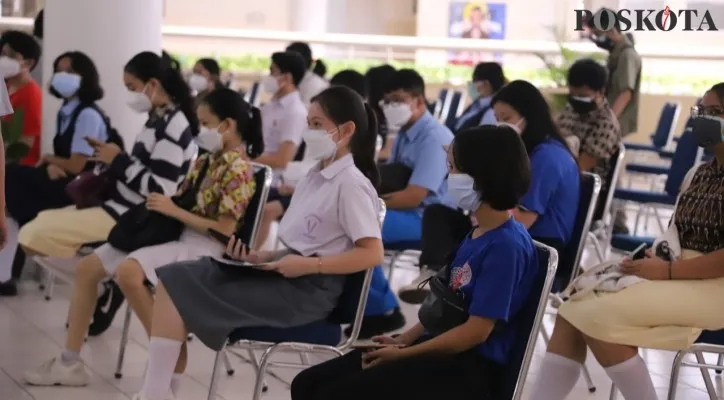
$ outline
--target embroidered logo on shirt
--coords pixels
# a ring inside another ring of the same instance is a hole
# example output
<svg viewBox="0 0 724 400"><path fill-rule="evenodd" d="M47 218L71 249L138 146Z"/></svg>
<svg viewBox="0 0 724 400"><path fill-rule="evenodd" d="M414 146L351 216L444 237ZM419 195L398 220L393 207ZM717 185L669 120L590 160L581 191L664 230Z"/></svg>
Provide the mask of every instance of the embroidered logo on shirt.
<svg viewBox="0 0 724 400"><path fill-rule="evenodd" d="M306 237L310 239L316 239L315 230L319 226L321 222L321 218L314 214L312 214L305 217L305 232L302 234Z"/></svg>
<svg viewBox="0 0 724 400"><path fill-rule="evenodd" d="M453 269L450 281L450 285L453 290L457 290L466 285L470 283L472 278L472 272L471 268L467 262L461 267Z"/></svg>

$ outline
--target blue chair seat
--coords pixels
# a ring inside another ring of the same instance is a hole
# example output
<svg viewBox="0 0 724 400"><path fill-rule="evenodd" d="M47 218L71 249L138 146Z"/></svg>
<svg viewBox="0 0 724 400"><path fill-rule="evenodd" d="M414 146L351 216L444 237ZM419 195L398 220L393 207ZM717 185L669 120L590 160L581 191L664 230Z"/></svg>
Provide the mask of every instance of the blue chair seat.
<svg viewBox="0 0 724 400"><path fill-rule="evenodd" d="M666 166L658 166L642 164L628 164L626 167L626 171L629 172L640 173L662 175L667 175L670 171L670 167Z"/></svg>
<svg viewBox="0 0 724 400"><path fill-rule="evenodd" d="M672 195L665 193L658 193L639 190L627 189L617 189L614 193L614 198L620 200L637 202L638 203L650 203L670 205L674 205L676 201L676 195Z"/></svg>
<svg viewBox="0 0 724 400"><path fill-rule="evenodd" d="M695 343L703 343L719 345L724 345L724 330L720 330L714 331L704 330Z"/></svg>
<svg viewBox="0 0 724 400"><path fill-rule="evenodd" d="M288 342L297 342L324 345L335 346L339 344L341 340L342 334L340 325L329 322L325 320L311 323L306 325L288 328L253 327L236 329L229 337L229 342L234 343L242 340L246 340L275 343Z"/></svg>
<svg viewBox="0 0 724 400"><path fill-rule="evenodd" d="M649 246L652 246L655 239L654 237L640 236L635 236L627 234L614 234L611 240L611 246L617 250L629 252L634 250L643 243L645 243Z"/></svg>
<svg viewBox="0 0 724 400"><path fill-rule="evenodd" d="M624 143L625 148L626 150L641 151L653 151L657 152L661 149L651 144L628 143Z"/></svg>
<svg viewBox="0 0 724 400"><path fill-rule="evenodd" d="M384 246L385 250L397 251L412 250L421 250L422 246L422 241L400 241L402 242L386 243Z"/></svg>

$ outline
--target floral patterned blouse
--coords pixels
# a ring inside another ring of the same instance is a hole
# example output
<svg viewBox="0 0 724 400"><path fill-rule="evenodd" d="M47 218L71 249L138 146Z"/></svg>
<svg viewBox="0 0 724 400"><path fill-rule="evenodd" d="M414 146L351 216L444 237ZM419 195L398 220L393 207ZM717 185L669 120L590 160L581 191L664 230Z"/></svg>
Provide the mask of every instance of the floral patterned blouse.
<svg viewBox="0 0 724 400"><path fill-rule="evenodd" d="M252 164L246 160L244 155L245 149L241 147L233 150L211 154L204 154L197 159L179 190L180 194L196 181L205 162L209 160L209 166L197 196L197 203L191 211L196 214L211 219L217 219L222 216L228 216L240 221L243 217L247 207L256 189Z"/></svg>

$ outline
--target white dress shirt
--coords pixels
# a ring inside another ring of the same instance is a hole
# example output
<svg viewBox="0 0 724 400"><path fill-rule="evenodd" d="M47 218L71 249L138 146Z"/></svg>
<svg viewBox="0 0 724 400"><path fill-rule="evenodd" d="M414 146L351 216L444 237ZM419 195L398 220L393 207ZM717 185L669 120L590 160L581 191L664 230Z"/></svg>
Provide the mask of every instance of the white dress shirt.
<svg viewBox="0 0 724 400"><path fill-rule="evenodd" d="M298 87L302 100L307 107L310 105L312 98L321 92L329 86L329 82L324 79L311 71L307 70L303 78Z"/></svg>
<svg viewBox="0 0 724 400"><path fill-rule="evenodd" d="M307 126L307 109L300 96L300 91L294 91L280 98L273 99L261 107L262 121L262 126L264 145L264 151L268 153L277 153L284 142L291 142L298 146L301 142L301 136L303 131ZM283 169L274 169L274 181L273 185L277 185Z"/></svg>

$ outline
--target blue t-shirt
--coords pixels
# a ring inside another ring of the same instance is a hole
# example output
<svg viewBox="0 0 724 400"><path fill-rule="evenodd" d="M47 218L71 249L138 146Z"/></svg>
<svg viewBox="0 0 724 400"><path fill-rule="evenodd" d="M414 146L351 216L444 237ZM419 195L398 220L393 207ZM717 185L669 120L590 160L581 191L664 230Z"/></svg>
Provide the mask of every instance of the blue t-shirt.
<svg viewBox="0 0 724 400"><path fill-rule="evenodd" d="M529 190L520 201L520 207L525 210L534 212L539 216L534 224L530 227L529 232L532 237L538 239L552 239L560 241L564 244L568 242L572 234L578 207L580 186L580 173L576 162L572 155L561 142L553 139L548 139L535 147L530 155L531 183Z"/></svg>
<svg viewBox="0 0 724 400"><path fill-rule="evenodd" d="M478 353L490 360L503 364L507 362L516 337L518 324L515 317L529 295L536 277L538 268L537 253L531 237L523 225L511 218L501 226L474 239L468 236L459 248L451 265L450 278L450 287L461 291L468 305L469 315L495 320L495 327L485 342L481 343L477 348Z"/></svg>

